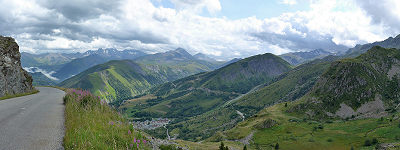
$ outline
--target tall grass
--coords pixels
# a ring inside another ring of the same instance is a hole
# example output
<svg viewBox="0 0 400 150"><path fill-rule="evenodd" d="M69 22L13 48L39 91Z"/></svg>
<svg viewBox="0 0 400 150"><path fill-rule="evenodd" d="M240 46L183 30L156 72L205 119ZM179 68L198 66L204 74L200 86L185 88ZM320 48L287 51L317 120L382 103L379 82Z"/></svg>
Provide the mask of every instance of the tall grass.
<svg viewBox="0 0 400 150"><path fill-rule="evenodd" d="M65 149L151 149L147 139L139 132L133 129L121 115L115 111L115 109L106 104L101 102L99 97L97 97L88 91L85 91L73 89L68 89L65 98L64 96L65 112L65 135L63 145Z"/></svg>
<svg viewBox="0 0 400 150"><path fill-rule="evenodd" d="M1 97L0 96L0 100L3 100L12 98L24 96L38 93L39 91L37 89L33 88L34 89L30 92L22 93L11 94L5 93L7 94Z"/></svg>

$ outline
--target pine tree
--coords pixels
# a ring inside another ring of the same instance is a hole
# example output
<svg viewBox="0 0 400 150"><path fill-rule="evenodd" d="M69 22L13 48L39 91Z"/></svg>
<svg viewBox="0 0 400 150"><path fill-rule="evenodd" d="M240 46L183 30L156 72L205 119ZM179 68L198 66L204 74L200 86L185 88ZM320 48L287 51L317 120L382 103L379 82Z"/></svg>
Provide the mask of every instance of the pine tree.
<svg viewBox="0 0 400 150"><path fill-rule="evenodd" d="M224 150L225 149L224 144L222 141L221 144L219 148L219 150Z"/></svg>
<svg viewBox="0 0 400 150"><path fill-rule="evenodd" d="M279 150L279 145L280 144L276 143L275 148L275 150Z"/></svg>
<svg viewBox="0 0 400 150"><path fill-rule="evenodd" d="M243 150L247 150L247 145L245 145L243 149Z"/></svg>

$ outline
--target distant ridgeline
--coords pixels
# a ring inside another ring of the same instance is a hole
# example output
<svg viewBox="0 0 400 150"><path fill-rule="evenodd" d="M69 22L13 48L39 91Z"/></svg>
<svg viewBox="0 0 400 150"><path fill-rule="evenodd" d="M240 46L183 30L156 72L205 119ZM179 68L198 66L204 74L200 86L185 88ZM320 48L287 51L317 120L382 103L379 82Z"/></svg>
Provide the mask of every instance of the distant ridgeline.
<svg viewBox="0 0 400 150"><path fill-rule="evenodd" d="M13 38L0 36L0 97L9 94L25 93L33 91L32 82L32 76L25 71L21 66L19 47Z"/></svg>

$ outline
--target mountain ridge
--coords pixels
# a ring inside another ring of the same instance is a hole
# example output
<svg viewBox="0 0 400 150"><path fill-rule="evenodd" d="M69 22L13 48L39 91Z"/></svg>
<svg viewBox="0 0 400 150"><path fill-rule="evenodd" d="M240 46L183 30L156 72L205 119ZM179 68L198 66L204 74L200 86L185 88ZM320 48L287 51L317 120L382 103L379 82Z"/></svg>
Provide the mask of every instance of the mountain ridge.
<svg viewBox="0 0 400 150"><path fill-rule="evenodd" d="M286 53L278 56L280 57L287 61L292 65L298 65L306 62L311 61L317 58L322 58L329 55L334 55L334 53L329 52L322 49L316 49L311 51L305 52L296 52Z"/></svg>
<svg viewBox="0 0 400 150"><path fill-rule="evenodd" d="M362 44L364 45L357 44L355 47L351 48L347 51L344 53L349 57L355 57L366 52L374 46L379 46L385 48L393 48L400 49L400 34L395 37L396 38L390 37L382 41L377 41L372 43Z"/></svg>
<svg viewBox="0 0 400 150"><path fill-rule="evenodd" d="M130 60L113 60L106 63L96 65L64 81L59 84L59 86L67 88L80 88L89 90L96 95L110 102L115 101L121 101L142 93L154 86L168 81L172 81L189 75L191 73L184 69L153 65L147 65L139 64Z"/></svg>

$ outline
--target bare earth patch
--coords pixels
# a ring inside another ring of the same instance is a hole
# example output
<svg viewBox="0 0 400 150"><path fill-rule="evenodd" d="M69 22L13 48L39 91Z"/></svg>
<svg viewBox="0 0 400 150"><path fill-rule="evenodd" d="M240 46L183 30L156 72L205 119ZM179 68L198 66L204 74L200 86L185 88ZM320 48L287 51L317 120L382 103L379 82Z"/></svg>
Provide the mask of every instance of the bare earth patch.
<svg viewBox="0 0 400 150"><path fill-rule="evenodd" d="M381 95L377 94L375 96L375 100L364 104L359 108L355 111L352 108L345 104L344 103L340 104L341 108L335 113L335 115L343 118L345 117L349 117L353 115L358 115L362 118L367 117L372 117L376 118L382 116L382 113L377 114L377 112L384 110L384 105L381 99L382 98Z"/></svg>

